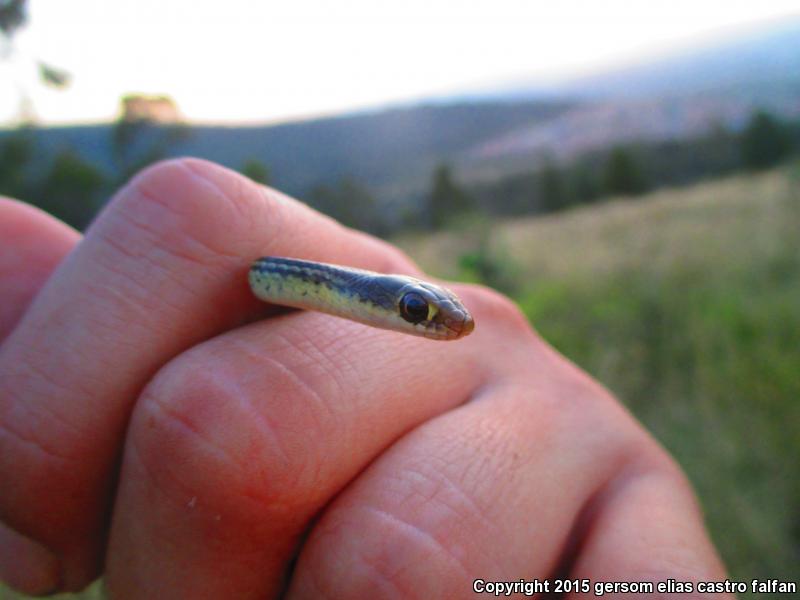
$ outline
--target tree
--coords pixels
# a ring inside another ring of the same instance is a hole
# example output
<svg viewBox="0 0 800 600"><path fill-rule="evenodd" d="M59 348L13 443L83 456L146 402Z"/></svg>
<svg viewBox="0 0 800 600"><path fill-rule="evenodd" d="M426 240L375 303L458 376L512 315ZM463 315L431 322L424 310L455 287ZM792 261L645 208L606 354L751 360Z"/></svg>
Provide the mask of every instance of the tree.
<svg viewBox="0 0 800 600"><path fill-rule="evenodd" d="M28 129L17 129L5 138L0 145L0 193L13 197L21 199L27 198L29 194L29 184L27 180L28 168L35 155L32 132Z"/></svg>
<svg viewBox="0 0 800 600"><path fill-rule="evenodd" d="M468 281L482 283L512 296L516 295L520 290L520 274L519 267L514 258L506 252L502 244L498 242L493 234L495 229L492 221L485 219L476 219L469 228L464 230L460 244L470 249L459 257L458 262L460 269L459 278Z"/></svg>
<svg viewBox="0 0 800 600"><path fill-rule="evenodd" d="M547 162L539 173L539 185L543 208L547 212L559 210L566 206L567 202L564 185L561 172L552 162Z"/></svg>
<svg viewBox="0 0 800 600"><path fill-rule="evenodd" d="M86 227L96 212L101 200L100 195L106 183L102 173L90 164L84 161L72 150L65 150L56 156L49 171L34 194L34 200L36 205L78 229Z"/></svg>
<svg viewBox="0 0 800 600"><path fill-rule="evenodd" d="M310 205L334 218L342 224L378 235L385 235L390 228L377 200L365 186L354 179L349 177L345 177L332 186L328 185L316 186L309 195L308 200Z"/></svg>
<svg viewBox="0 0 800 600"><path fill-rule="evenodd" d="M112 133L112 150L116 171L115 185L122 185L134 174L149 165L168 156L173 147L191 135L191 128L182 122L169 119L177 119L177 109L169 98L163 96L153 97L134 95L121 97L121 107L120 116L114 125Z"/></svg>
<svg viewBox="0 0 800 600"><path fill-rule="evenodd" d="M241 167L241 173L252 180L260 184L269 185L271 180L269 168L265 165L256 159L250 159Z"/></svg>
<svg viewBox="0 0 800 600"><path fill-rule="evenodd" d="M604 180L605 192L609 194L637 195L643 193L647 188L646 182L640 167L629 151L621 147L616 147L612 151L605 168Z"/></svg>
<svg viewBox="0 0 800 600"><path fill-rule="evenodd" d="M589 164L585 161L580 161L571 168L569 177L570 185L570 195L575 202L582 203L586 203L594 201L600 194L599 184L597 176Z"/></svg>
<svg viewBox="0 0 800 600"><path fill-rule="evenodd" d="M741 138L741 149L744 162L747 167L753 169L764 169L776 165L790 154L792 144L788 129L779 121L767 113L763 112L757 112L751 118Z"/></svg>
<svg viewBox="0 0 800 600"><path fill-rule="evenodd" d="M431 226L435 228L441 228L448 222L473 210L475 201L454 181L450 167L442 163L434 171L428 205L428 215Z"/></svg>

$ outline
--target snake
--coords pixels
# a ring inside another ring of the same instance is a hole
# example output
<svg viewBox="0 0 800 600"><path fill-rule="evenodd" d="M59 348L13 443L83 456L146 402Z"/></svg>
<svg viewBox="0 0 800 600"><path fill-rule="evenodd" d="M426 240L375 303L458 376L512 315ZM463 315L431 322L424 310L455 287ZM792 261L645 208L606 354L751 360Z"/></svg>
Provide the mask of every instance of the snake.
<svg viewBox="0 0 800 600"><path fill-rule="evenodd" d="M248 276L250 288L256 297L268 303L324 313L352 320L366 325L444 341L460 339L474 330L474 319L459 298L451 291L441 286L405 275L379 273L351 267L293 258L267 256L256 259L251 265Z"/></svg>

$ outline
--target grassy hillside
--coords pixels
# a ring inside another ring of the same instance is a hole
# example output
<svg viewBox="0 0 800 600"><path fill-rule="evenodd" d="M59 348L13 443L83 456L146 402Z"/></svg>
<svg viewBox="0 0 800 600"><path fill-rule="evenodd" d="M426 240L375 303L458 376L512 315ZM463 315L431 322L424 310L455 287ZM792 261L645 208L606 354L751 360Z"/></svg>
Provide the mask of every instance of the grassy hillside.
<svg viewBox="0 0 800 600"><path fill-rule="evenodd" d="M800 556L800 479L797 462L800 452L800 179L800 164L759 176L743 176L562 213L554 216L493 223L467 223L463 229L431 236L407 237L399 242L434 274L465 279L488 279L512 294L541 333L559 349L613 390L684 466L699 493L714 538L735 580L796 577ZM0 599L19 598L0 589ZM99 598L96 590L80 598Z"/></svg>
<svg viewBox="0 0 800 600"><path fill-rule="evenodd" d="M699 493L712 534L735 580L797 577L800 560L800 477L797 466L800 455L800 168L799 164L763 175L735 177L680 190L663 191L634 200L621 200L597 207L578 209L554 216L480 226L427 238L406 238L401 244L430 271L447 277L487 279L508 289L544 337L614 391L684 466Z"/></svg>

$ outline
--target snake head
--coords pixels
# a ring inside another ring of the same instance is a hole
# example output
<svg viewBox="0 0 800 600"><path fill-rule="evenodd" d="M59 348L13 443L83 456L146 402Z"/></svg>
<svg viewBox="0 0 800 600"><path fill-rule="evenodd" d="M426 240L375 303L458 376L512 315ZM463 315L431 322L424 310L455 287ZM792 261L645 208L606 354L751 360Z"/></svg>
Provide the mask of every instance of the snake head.
<svg viewBox="0 0 800 600"><path fill-rule="evenodd" d="M398 293L397 307L398 313L402 319L413 326L416 333L428 338L440 340L455 340L470 334L474 329L474 321L471 315L454 293L447 289L427 282L419 281L414 281L402 287Z"/></svg>

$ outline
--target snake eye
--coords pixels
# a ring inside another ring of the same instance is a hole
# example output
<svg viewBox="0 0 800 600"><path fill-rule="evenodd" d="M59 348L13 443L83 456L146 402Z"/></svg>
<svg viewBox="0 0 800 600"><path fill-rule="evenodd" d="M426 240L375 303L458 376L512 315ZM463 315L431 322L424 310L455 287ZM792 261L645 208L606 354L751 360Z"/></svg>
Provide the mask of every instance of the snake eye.
<svg viewBox="0 0 800 600"><path fill-rule="evenodd" d="M420 294L413 292L409 292L402 297L399 304L400 312L403 319L411 323L416 324L426 319L428 315L428 303Z"/></svg>

